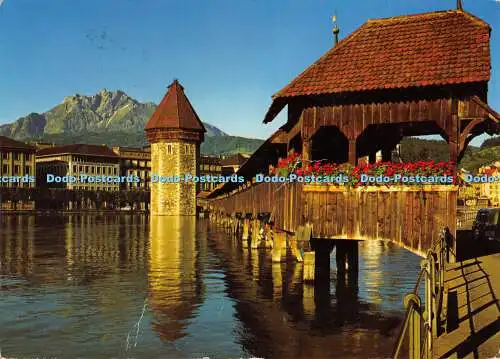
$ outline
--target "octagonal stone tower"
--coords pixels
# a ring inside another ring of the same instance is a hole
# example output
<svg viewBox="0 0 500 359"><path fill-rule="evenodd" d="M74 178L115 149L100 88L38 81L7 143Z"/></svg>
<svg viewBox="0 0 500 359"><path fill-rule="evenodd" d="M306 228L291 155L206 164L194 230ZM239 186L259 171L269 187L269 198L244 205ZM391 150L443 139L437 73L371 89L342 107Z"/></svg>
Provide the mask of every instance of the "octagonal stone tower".
<svg viewBox="0 0 500 359"><path fill-rule="evenodd" d="M169 215L192 216L196 215L196 192L197 184L192 181L184 181L183 176L190 174L194 176L199 174L200 145L203 141L206 130L191 104L184 93L184 89L176 79L168 88L167 93L145 126L146 137L151 144L151 176L155 175L168 177L179 176L181 181L167 183L151 182L151 215Z"/></svg>

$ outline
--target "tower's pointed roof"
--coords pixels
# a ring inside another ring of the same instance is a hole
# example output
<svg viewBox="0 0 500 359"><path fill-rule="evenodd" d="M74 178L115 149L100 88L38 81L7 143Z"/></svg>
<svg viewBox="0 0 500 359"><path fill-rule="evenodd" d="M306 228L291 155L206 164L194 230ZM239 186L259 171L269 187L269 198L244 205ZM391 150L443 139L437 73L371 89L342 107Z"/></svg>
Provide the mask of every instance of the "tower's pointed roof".
<svg viewBox="0 0 500 359"><path fill-rule="evenodd" d="M145 130L158 129L179 129L196 130L202 132L206 132L206 130L193 107L184 92L184 89L176 78L170 86L169 84L168 91L145 126Z"/></svg>

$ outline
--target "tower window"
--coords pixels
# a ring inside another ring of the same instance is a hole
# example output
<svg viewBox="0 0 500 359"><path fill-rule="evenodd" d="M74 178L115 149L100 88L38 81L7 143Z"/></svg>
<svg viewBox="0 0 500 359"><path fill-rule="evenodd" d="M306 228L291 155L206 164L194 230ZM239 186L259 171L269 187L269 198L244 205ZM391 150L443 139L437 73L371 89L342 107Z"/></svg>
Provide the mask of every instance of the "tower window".
<svg viewBox="0 0 500 359"><path fill-rule="evenodd" d="M167 153L170 154L172 153L172 148L170 144L168 145L167 146Z"/></svg>

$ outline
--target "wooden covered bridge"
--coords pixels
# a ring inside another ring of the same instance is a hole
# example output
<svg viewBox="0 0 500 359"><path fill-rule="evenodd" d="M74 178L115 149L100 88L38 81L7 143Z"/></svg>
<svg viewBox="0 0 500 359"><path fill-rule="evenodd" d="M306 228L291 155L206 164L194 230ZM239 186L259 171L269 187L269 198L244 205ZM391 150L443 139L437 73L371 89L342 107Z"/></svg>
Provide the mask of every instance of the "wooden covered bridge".
<svg viewBox="0 0 500 359"><path fill-rule="evenodd" d="M469 142L482 133L494 134L500 132L500 116L487 103L488 82L490 78L490 25L461 8L454 10L370 20L341 41L276 94L263 122L270 123L285 106L289 115L286 123L264 143L237 172L249 180L245 184L225 183L210 194L208 208L214 218L231 226L254 246L259 246L262 239L260 227L270 230L263 218L270 220L274 237L275 259L280 260L283 243L294 246L295 240L311 240L317 264L325 263L334 245L337 249L337 264L344 268L345 261L353 262L350 268L357 268L357 240L382 240L394 242L424 257L442 230L447 227L450 239L456 236L457 186L450 185L407 186L403 185L346 187L333 184L275 183L256 183L255 176L260 173L269 174L269 165L274 165L292 150L300 153L303 165L320 160L338 164L348 163L355 167L364 158L370 163L376 162L376 153L382 153L382 161L391 161L391 154L404 136L439 135L447 141L450 161L459 162Z"/></svg>

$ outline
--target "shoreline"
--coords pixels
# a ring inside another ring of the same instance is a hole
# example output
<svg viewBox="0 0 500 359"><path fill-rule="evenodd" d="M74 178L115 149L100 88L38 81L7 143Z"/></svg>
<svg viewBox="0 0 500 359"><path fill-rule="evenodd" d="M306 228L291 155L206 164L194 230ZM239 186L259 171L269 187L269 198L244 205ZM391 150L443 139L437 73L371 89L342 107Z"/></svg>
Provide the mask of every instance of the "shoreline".
<svg viewBox="0 0 500 359"><path fill-rule="evenodd" d="M0 215L9 215L13 216L20 215L51 215L55 214L59 215L70 214L121 214L131 215L144 214L149 215L150 211L142 210L100 210L84 209L82 210L0 210Z"/></svg>

